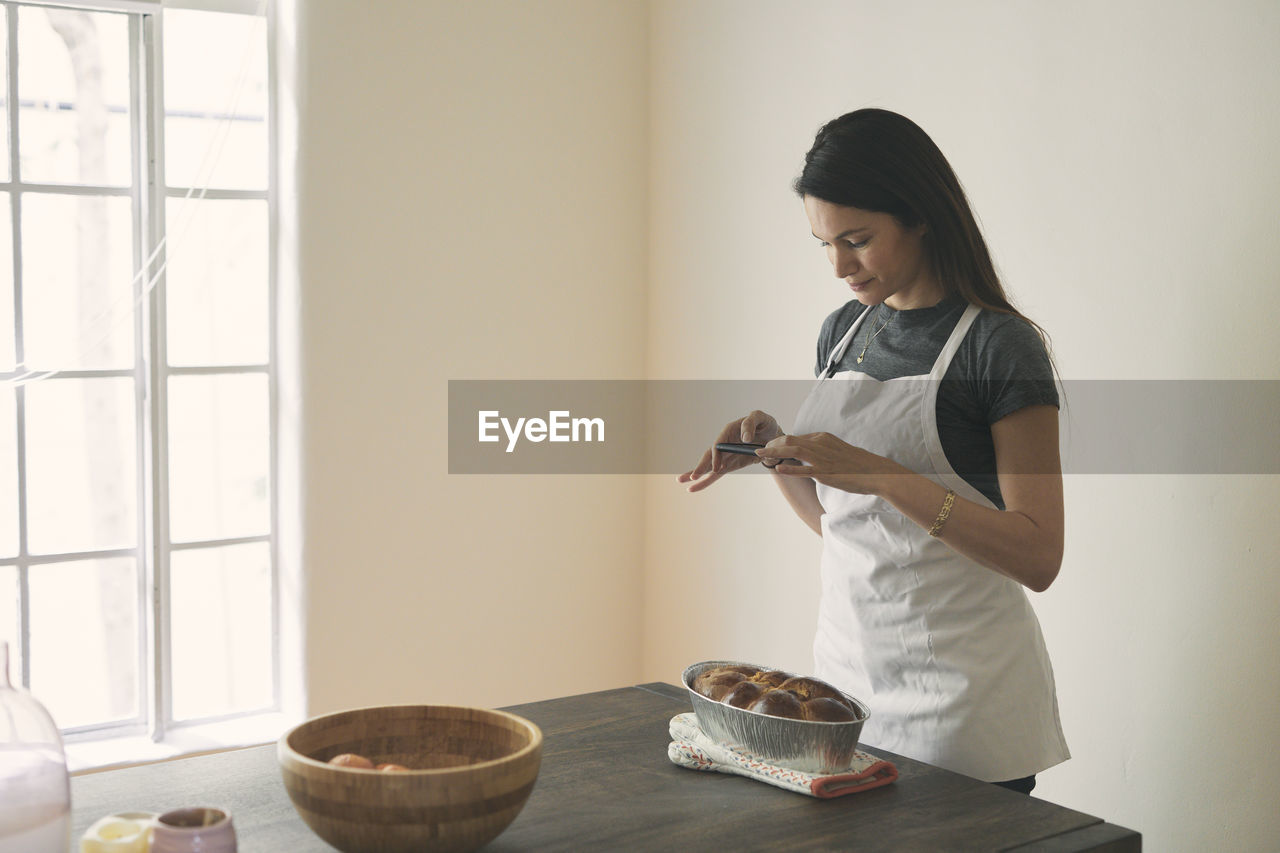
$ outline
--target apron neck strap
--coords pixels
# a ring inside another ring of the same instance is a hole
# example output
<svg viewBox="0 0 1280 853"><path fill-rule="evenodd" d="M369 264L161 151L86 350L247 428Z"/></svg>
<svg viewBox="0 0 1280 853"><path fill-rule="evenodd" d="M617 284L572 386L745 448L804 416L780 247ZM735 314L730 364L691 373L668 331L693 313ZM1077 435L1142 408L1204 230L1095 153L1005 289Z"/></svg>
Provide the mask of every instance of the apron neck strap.
<svg viewBox="0 0 1280 853"><path fill-rule="evenodd" d="M835 371L835 366L840 362L851 343L854 336L861 324L871 312L871 308L862 311L833 349L829 357L825 368L820 375L820 379L828 379Z"/></svg>
<svg viewBox="0 0 1280 853"><path fill-rule="evenodd" d="M930 377L938 379L942 378L973 322L981 311L980 307L970 304L960 318L943 347L931 370ZM820 375L820 379L827 379L835 372L835 368L849 348L854 336L862 323L872 311L870 309L862 311L830 353L825 367Z"/></svg>
<svg viewBox="0 0 1280 853"><path fill-rule="evenodd" d="M954 356L974 321L982 309L975 305L969 304L957 323L936 359L930 374L931 379L941 379L945 374Z"/></svg>

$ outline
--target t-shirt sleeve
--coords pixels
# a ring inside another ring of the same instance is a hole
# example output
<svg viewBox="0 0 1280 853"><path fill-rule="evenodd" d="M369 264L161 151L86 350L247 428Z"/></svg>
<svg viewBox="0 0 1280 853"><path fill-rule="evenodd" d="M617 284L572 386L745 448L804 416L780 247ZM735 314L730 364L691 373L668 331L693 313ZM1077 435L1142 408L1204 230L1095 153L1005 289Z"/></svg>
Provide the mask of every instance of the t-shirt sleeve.
<svg viewBox="0 0 1280 853"><path fill-rule="evenodd" d="M1026 321L1012 315L1004 315L999 317L977 353L978 382L975 392L989 426L1010 414L1028 406L1045 405L1059 406L1059 397L1048 352L1036 329Z"/></svg>

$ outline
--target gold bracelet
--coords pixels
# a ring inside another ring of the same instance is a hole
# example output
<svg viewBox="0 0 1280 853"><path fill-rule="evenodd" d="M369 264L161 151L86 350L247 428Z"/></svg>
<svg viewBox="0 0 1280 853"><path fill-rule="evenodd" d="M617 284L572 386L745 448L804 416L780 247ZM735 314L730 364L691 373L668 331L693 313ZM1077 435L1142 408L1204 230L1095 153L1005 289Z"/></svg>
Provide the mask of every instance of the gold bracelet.
<svg viewBox="0 0 1280 853"><path fill-rule="evenodd" d="M936 537L946 522L953 506L956 495L954 490L948 489L942 506L933 524L928 531L929 537Z"/></svg>

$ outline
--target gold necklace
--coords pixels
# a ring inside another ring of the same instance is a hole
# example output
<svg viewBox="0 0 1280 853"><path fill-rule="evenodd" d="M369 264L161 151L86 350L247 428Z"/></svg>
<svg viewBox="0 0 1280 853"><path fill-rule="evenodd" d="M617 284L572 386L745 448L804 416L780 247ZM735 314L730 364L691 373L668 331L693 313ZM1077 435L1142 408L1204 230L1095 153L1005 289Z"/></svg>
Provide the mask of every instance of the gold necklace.
<svg viewBox="0 0 1280 853"><path fill-rule="evenodd" d="M874 330L867 339L861 352L857 357L856 363L861 364L869 347L876 336L880 334L892 321L893 317L891 315L879 328ZM880 306L877 306L876 310L877 318L880 311Z"/></svg>

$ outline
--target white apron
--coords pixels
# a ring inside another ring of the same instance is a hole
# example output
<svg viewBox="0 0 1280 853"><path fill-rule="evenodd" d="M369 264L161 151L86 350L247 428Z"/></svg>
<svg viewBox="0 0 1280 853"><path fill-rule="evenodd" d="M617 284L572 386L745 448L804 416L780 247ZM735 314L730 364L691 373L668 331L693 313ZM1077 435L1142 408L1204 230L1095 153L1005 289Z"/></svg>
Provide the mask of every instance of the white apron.
<svg viewBox="0 0 1280 853"><path fill-rule="evenodd" d="M989 782L1025 778L1070 757L1061 729L1052 672L1037 619L1021 585L961 555L880 499L816 484L822 508L822 590L814 648L815 674L867 703L872 713L861 735L865 743ZM829 432L850 443L889 458L975 502L991 508L991 501L956 474L943 453L935 421L938 386L979 309L968 307L927 375L880 381L857 371L832 373L868 312L864 311L836 347L821 378L798 412L794 433Z"/></svg>

